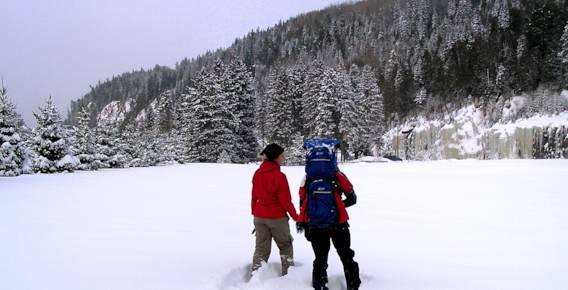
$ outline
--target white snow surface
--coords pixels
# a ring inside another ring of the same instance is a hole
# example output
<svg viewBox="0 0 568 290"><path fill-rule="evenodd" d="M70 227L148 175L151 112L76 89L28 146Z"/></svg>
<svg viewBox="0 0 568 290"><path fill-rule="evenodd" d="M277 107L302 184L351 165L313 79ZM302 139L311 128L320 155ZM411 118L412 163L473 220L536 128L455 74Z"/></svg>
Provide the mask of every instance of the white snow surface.
<svg viewBox="0 0 568 290"><path fill-rule="evenodd" d="M14 290L91 290L264 289L310 290L312 251L304 237L293 232L296 265L286 277L279 277L278 251L274 244L270 262L248 283L245 279L254 248L250 210L251 176L258 165L191 164L181 165L45 175L40 174L0 179L0 288ZM362 289L515 289L564 289L568 283L568 192L566 188L568 160L449 161L344 164L340 166L353 182L358 196L358 204L350 208L352 243L361 269ZM330 289L345 289L342 268L333 248L329 260ZM284 167L297 205L297 187L303 176L303 167Z"/></svg>

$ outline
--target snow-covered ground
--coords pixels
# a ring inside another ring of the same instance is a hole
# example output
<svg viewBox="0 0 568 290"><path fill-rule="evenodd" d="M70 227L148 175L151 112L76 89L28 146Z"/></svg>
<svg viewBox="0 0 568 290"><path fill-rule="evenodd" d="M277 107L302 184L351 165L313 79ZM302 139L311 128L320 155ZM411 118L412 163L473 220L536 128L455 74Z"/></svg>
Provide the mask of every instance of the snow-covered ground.
<svg viewBox="0 0 568 290"><path fill-rule="evenodd" d="M269 289L310 289L312 251L304 237L296 234L294 243L297 266L285 278L278 277L279 266L276 245L269 265L248 283L244 282L254 245L250 212L250 181L255 165L190 164L174 166L47 175L33 175L0 179L0 290L80 290ZM342 169L353 180L360 202L351 209L352 241L361 270L364 289L566 289L568 282L568 193L567 186L568 160L512 160L508 161L446 161L415 163L364 163L343 165ZM345 289L339 258L332 249L329 272L331 289ZM294 193L302 175L302 167L284 167Z"/></svg>

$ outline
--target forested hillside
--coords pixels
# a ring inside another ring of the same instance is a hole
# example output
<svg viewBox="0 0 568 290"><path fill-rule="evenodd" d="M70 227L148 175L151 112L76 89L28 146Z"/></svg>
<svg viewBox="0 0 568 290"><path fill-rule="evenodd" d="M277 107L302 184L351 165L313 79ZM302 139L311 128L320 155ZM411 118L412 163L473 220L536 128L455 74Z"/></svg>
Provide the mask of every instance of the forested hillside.
<svg viewBox="0 0 568 290"><path fill-rule="evenodd" d="M241 162L251 159L258 146L273 140L294 148L305 136L330 135L343 139L345 156L357 157L363 154L379 153L383 135L388 129L417 116L436 116L472 103L483 108L491 119L500 119L495 113L513 96L543 90L557 94L567 88L568 56L568 2L560 0L371 0L335 6L296 17L265 30L258 30L238 39L230 47L207 53L194 59L183 59L173 69L157 66L151 70L126 73L93 86L90 93L72 103L67 122L76 126L78 113L85 107L91 125L119 127L118 135L135 134L154 142L167 140L155 134L182 138L186 141L171 141L184 152L182 159L201 161L227 160ZM567 102L561 101L554 106L546 106L546 96L538 96L536 111L563 111Z"/></svg>

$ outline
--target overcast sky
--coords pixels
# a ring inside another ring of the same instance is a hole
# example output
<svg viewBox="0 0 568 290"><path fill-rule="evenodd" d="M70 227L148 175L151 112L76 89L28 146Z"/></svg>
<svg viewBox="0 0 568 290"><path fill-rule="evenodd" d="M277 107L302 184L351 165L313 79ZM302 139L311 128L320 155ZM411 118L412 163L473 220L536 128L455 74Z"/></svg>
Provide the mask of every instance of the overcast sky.
<svg viewBox="0 0 568 290"><path fill-rule="evenodd" d="M0 6L0 72L9 95L28 124L34 126L32 111L36 111L48 96L52 95L65 118L70 100L79 98L89 91L89 86L118 74L140 68L151 68L156 64L172 66L185 57L194 57L209 50L230 45L236 37L240 37L253 29L267 27L301 13L322 8L344 1L338 0L212 0L202 1L180 0L2 0Z"/></svg>

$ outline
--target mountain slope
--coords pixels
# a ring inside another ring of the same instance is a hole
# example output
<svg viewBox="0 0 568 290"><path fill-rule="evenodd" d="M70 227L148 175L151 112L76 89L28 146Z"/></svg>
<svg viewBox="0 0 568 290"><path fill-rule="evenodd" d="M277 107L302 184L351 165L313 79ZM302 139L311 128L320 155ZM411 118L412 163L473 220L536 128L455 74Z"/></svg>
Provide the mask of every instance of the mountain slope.
<svg viewBox="0 0 568 290"><path fill-rule="evenodd" d="M491 98L501 95L531 91L542 85L558 88L563 85L563 68L558 56L561 48L560 40L568 15L567 2L552 0L422 0L416 1L394 0L372 0L336 6L299 16L265 30L254 31L239 39L229 48L208 53L195 59L184 59L173 69L158 66L152 70L124 74L94 86L89 94L71 104L69 120L73 123L80 107L90 103L92 114L96 115L111 101L131 99L136 100L134 115L145 107L162 91L175 88L179 92L203 66L210 65L218 58L225 60L238 55L255 72L258 88L262 88L269 70L274 67L285 67L295 63L309 63L318 57L329 65L340 63L346 67L353 63L360 65L368 64L374 68L379 86L384 94L386 115L397 113L403 115L416 108L415 98L419 93L442 103L460 101L469 96Z"/></svg>

